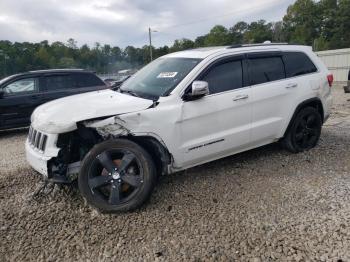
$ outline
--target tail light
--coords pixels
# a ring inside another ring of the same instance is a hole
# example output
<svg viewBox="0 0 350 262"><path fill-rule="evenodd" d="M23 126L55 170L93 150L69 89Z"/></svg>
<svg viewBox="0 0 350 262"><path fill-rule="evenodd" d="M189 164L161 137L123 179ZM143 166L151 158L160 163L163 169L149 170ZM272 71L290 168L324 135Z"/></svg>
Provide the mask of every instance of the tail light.
<svg viewBox="0 0 350 262"><path fill-rule="evenodd" d="M329 74L328 76L327 74L327 78L329 85L329 87L333 87L332 86L334 79L333 74Z"/></svg>

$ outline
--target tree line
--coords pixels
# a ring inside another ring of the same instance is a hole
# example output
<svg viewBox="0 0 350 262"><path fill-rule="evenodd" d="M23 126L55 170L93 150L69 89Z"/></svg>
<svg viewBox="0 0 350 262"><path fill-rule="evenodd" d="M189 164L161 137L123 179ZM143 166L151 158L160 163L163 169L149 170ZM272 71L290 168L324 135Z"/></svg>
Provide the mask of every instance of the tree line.
<svg viewBox="0 0 350 262"><path fill-rule="evenodd" d="M281 21L273 22L268 22L261 20L248 23L241 21L228 28L221 25L214 26L207 34L200 36L193 40L184 38L175 40L172 46L152 47L153 57L158 57L172 52L200 47L240 44L245 43L259 43L269 40L276 42L285 42L312 46L317 51L331 49L346 48L350 47L350 0L298 0L293 4L289 6L285 15ZM117 46L96 44L92 47L85 44L79 47L74 39L69 39L65 44L59 41L51 43L45 40L39 43L0 41L0 77L20 72L50 68L83 68L93 70L99 73L115 72L122 69L131 68L139 68L150 61L149 46L145 45L141 47L128 46L123 49Z"/></svg>

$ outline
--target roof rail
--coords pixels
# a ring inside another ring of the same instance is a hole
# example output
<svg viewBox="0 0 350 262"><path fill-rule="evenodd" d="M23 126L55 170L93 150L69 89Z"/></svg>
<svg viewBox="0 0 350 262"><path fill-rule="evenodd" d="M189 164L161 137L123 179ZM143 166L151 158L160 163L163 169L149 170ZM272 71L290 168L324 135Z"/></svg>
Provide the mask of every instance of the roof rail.
<svg viewBox="0 0 350 262"><path fill-rule="evenodd" d="M248 47L265 46L284 45L289 45L289 43L272 43L268 41L267 41L263 43L251 44L238 44L232 45L226 48L229 49L235 48Z"/></svg>
<svg viewBox="0 0 350 262"><path fill-rule="evenodd" d="M86 69L76 68L54 68L52 69L48 69L32 70L27 72L32 73L37 73L54 72L66 72L71 71L69 72L73 72L90 71Z"/></svg>

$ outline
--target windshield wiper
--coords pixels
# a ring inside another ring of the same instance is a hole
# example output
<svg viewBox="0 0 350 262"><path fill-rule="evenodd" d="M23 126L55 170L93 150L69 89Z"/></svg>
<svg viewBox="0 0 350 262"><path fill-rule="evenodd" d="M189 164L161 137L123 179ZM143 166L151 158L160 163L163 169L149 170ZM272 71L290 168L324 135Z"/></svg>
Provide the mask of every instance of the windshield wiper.
<svg viewBox="0 0 350 262"><path fill-rule="evenodd" d="M124 90L120 88L119 87L119 91L122 93L126 93L136 97L140 97L140 95L133 91L129 90Z"/></svg>

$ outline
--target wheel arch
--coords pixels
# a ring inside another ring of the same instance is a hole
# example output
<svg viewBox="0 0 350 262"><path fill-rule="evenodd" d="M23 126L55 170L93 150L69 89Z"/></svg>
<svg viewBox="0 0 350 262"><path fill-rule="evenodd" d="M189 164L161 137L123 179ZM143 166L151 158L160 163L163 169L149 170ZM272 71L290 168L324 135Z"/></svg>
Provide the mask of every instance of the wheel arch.
<svg viewBox="0 0 350 262"><path fill-rule="evenodd" d="M134 133L126 129L126 133L114 134L110 134L107 136L102 135L94 128L84 126L80 126L82 130L87 129L93 131L97 139L101 139L103 140L117 138L127 139L134 142L140 146L148 152L152 158L157 169L157 175L168 174L168 166L172 161L172 156L164 143L160 137L155 134L151 133Z"/></svg>
<svg viewBox="0 0 350 262"><path fill-rule="evenodd" d="M151 156L153 160L157 170L157 175L161 175L168 174L168 165L171 164L172 157L168 150L159 140L152 136L143 135L141 136L130 135L128 136L122 136L119 138L123 138L128 139L136 143L147 151Z"/></svg>
<svg viewBox="0 0 350 262"><path fill-rule="evenodd" d="M322 121L323 124L324 120L324 111L323 107L322 102L319 98L315 97L313 98L312 98L305 100L298 105L295 110L292 116L284 133L283 136L284 137L290 128L295 118L300 111L301 110L306 107L312 107L316 109L319 113L321 117Z"/></svg>

